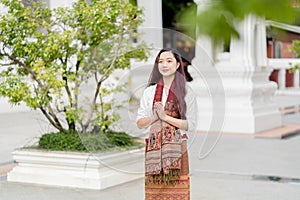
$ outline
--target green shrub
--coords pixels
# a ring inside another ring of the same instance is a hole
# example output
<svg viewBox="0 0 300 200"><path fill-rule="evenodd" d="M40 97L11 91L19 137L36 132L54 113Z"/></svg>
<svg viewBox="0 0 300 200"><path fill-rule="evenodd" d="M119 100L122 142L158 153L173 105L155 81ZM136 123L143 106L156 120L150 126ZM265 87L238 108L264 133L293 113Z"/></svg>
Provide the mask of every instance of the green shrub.
<svg viewBox="0 0 300 200"><path fill-rule="evenodd" d="M97 133L82 133L72 132L66 133L62 132L43 134L39 141L39 149L44 149L58 151L65 151L94 152L105 151L110 150L116 148L128 148L136 146L138 147L142 146L137 142L136 142L134 137L130 136L124 132L108 131L104 133L103 132Z"/></svg>
<svg viewBox="0 0 300 200"><path fill-rule="evenodd" d="M112 143L110 141L106 135L102 133L88 133L86 134L79 134L83 145L85 146L88 151L93 152L104 151L112 149L116 146Z"/></svg>
<svg viewBox="0 0 300 200"><path fill-rule="evenodd" d="M119 132L109 131L105 133L108 138L110 141L110 142L119 147L129 147L134 145L135 143L134 138L130 136L124 132Z"/></svg>
<svg viewBox="0 0 300 200"><path fill-rule="evenodd" d="M68 133L59 132L55 133L50 133L42 135L42 136L39 141L39 148L42 149L52 150L63 151L87 151L86 147L83 145L79 136L79 134L75 133Z"/></svg>

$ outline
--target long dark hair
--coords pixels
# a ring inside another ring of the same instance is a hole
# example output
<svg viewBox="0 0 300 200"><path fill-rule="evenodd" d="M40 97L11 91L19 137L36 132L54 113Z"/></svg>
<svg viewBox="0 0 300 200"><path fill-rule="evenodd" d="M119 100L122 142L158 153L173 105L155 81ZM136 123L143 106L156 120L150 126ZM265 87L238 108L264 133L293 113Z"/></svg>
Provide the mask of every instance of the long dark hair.
<svg viewBox="0 0 300 200"><path fill-rule="evenodd" d="M158 65L159 60L160 56L163 52L171 52L174 56L177 62L181 64L179 66L176 71L174 80L175 86L173 91L178 101L179 105L179 111L182 119L186 119L186 110L187 108L185 100L186 92L186 81L184 73L184 68L181 56L177 50L170 48L163 48L163 49L159 51L158 55L156 57L154 65L148 82L147 87L157 84L162 77L161 73L159 72Z"/></svg>

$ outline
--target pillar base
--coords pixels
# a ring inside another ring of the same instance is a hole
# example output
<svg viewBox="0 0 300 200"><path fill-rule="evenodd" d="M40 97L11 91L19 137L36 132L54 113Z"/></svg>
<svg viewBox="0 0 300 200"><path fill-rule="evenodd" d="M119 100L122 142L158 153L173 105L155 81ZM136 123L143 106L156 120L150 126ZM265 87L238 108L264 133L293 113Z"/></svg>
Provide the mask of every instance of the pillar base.
<svg viewBox="0 0 300 200"><path fill-rule="evenodd" d="M221 81L222 85L215 84L217 78L216 73L211 73L205 70L201 71L204 77L196 77L192 83L192 87L196 94L198 99L198 129L201 131L214 131L251 134L275 128L281 127L282 123L281 114L278 106L273 99L276 88L276 83L267 80L269 72L265 71L256 72L254 71L247 71L237 70L242 68L226 68L222 67L217 67L219 78Z"/></svg>

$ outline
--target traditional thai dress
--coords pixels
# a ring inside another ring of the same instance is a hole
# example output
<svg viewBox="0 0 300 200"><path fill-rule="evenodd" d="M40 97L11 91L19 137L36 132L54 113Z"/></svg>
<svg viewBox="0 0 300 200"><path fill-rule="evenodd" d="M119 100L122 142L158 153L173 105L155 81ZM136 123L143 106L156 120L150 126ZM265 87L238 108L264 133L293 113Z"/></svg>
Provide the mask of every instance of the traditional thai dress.
<svg viewBox="0 0 300 200"><path fill-rule="evenodd" d="M190 186L189 167L187 145L187 133L159 119L150 126L149 134L146 139L145 158L145 200L190 200ZM152 116L153 105L157 102L163 102L166 114L176 118L181 118L179 110L180 109L176 97L173 92L175 86L173 82L167 95L164 93L162 79L158 84L146 88L140 102L140 106L138 113L137 120L143 117L148 117ZM185 99L187 105L186 118L188 121L189 130L194 130L196 127L196 117L197 107L196 100L190 89L188 87Z"/></svg>

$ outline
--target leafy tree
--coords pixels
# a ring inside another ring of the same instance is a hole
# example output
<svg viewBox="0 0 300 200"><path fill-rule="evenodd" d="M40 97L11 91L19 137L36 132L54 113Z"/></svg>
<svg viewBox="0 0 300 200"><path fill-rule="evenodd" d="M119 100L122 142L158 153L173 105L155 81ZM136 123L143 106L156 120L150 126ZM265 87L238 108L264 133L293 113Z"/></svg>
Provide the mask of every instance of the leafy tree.
<svg viewBox="0 0 300 200"><path fill-rule="evenodd" d="M132 38L138 37L135 30L142 21L141 12L137 7L125 1L115 0L107 0L103 1L91 0L89 4L84 0L80 0L68 7L60 7L52 10L41 4L32 2L30 6L24 6L21 0L0 0L0 3L7 7L7 12L0 14L0 71L1 75L0 82L0 95L8 98L10 103L17 104L24 102L33 109L39 109L54 127L63 133L72 130L84 132L98 124L102 130L107 130L112 123L119 119L112 111L113 101L104 101L104 97L120 89L114 86L109 88L104 86L115 69L124 69L129 67L130 58L146 59L146 49L144 44L132 44ZM86 97L82 91L83 85L89 83L93 94L86 104L81 105L80 101Z"/></svg>
<svg viewBox="0 0 300 200"><path fill-rule="evenodd" d="M195 27L197 26L199 34L206 35L210 37L214 43L224 42L228 42L232 36L238 38L239 36L235 26L236 22L241 21L250 14L253 14L271 20L283 22L293 22L295 15L295 11L292 6L296 1L296 0L228 0L206 0L207 7L198 14L197 18L194 18L193 15L195 8L191 8L186 10L181 16L181 21L184 23L191 23L192 20ZM193 29L189 29L187 31L193 31Z"/></svg>
<svg viewBox="0 0 300 200"><path fill-rule="evenodd" d="M292 43L292 47L291 45L290 52L291 50L294 54L295 58L298 58L299 60L300 56L300 40L293 40ZM295 71L300 69L300 68L299 64L294 64L296 65L290 64L291 66L290 71L289 69L290 73L294 73Z"/></svg>

